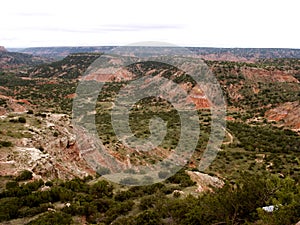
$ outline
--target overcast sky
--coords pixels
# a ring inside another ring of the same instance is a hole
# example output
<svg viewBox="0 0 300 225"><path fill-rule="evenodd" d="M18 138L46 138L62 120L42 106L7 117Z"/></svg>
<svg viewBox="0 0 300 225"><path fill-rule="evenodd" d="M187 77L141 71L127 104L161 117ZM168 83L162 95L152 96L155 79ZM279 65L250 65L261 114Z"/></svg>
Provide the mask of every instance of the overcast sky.
<svg viewBox="0 0 300 225"><path fill-rule="evenodd" d="M253 47L300 48L300 7L299 0L204 0L175 0L171 1L167 0L104 0L87 0L83 1L53 0L2 0L0 16L0 45L7 47L67 46L122 45L145 41L162 41L181 46L232 47Z"/></svg>

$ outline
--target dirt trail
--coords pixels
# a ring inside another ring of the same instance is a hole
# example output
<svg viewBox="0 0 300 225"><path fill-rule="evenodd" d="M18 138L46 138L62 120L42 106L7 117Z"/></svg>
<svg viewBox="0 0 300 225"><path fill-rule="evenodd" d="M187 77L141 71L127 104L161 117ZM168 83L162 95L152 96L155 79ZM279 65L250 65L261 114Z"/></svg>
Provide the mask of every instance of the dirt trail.
<svg viewBox="0 0 300 225"><path fill-rule="evenodd" d="M225 128L224 127L224 131L228 134L230 140L222 143L225 145L227 145L233 143L233 137L231 133Z"/></svg>

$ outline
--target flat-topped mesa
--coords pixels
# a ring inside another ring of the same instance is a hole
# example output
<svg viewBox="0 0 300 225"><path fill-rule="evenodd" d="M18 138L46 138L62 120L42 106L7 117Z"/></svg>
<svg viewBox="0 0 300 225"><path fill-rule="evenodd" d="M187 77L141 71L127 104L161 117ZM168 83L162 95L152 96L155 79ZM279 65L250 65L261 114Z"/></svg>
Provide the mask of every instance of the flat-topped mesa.
<svg viewBox="0 0 300 225"><path fill-rule="evenodd" d="M7 51L4 46L0 46L0 52L7 52Z"/></svg>

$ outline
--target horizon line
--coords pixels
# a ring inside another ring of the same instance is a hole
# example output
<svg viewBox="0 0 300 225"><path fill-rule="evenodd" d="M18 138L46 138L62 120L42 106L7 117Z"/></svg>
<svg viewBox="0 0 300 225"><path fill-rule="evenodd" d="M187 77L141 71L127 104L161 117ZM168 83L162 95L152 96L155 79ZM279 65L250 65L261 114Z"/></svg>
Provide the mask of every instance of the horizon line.
<svg viewBox="0 0 300 225"><path fill-rule="evenodd" d="M186 46L166 45L159 45L155 46L147 45L77 45L61 45L37 46L17 47L8 47L1 45L0 45L6 49L21 49L40 48L85 48L92 47L90 48L97 47L162 47L167 48L165 47L182 48L202 48L229 49L285 49L296 50L300 50L300 48L292 47L227 47L221 46L223 47L215 46Z"/></svg>

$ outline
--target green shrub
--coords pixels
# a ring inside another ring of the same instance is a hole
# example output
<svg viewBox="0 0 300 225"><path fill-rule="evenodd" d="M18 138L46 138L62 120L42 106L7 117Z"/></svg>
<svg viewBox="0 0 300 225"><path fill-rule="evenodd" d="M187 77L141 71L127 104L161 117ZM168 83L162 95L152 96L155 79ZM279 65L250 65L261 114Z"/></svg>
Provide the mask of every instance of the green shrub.
<svg viewBox="0 0 300 225"><path fill-rule="evenodd" d="M53 182L51 181L46 181L45 185L49 187L52 187L53 186Z"/></svg>
<svg viewBox="0 0 300 225"><path fill-rule="evenodd" d="M18 182L14 181L10 181L12 182L7 182L6 185L6 189L10 189L19 187Z"/></svg>
<svg viewBox="0 0 300 225"><path fill-rule="evenodd" d="M13 146L12 142L8 141L0 141L0 147L12 147Z"/></svg>
<svg viewBox="0 0 300 225"><path fill-rule="evenodd" d="M32 179L33 175L32 177L32 172L27 170L23 170L25 171L22 171L20 175L16 177L16 181L23 181Z"/></svg>
<svg viewBox="0 0 300 225"><path fill-rule="evenodd" d="M110 197L112 196L113 186L108 182L104 180L103 181L99 181L91 186L90 191L89 189L90 194L94 195L94 197L98 197L101 198L105 196Z"/></svg>
<svg viewBox="0 0 300 225"><path fill-rule="evenodd" d="M135 224L151 225L155 225L160 224L161 221L160 220L159 215L154 211L152 211L148 210L150 211L145 211L138 215L135 221L136 222Z"/></svg>
<svg viewBox="0 0 300 225"><path fill-rule="evenodd" d="M22 123L26 123L26 119L23 117L19 117L18 120L18 122Z"/></svg>
<svg viewBox="0 0 300 225"><path fill-rule="evenodd" d="M17 123L19 121L15 119L10 119L9 122L13 123Z"/></svg>
<svg viewBox="0 0 300 225"><path fill-rule="evenodd" d="M31 110L31 109L27 111L27 114L33 114L34 113L33 110Z"/></svg>
<svg viewBox="0 0 300 225"><path fill-rule="evenodd" d="M139 209L142 210L146 210L154 207L158 200L154 195L149 195L151 196L146 196L141 199L140 202Z"/></svg>
<svg viewBox="0 0 300 225"><path fill-rule="evenodd" d="M111 172L109 168L99 166L98 168L97 166L97 171L96 169L97 174L102 175L110 174Z"/></svg>
<svg viewBox="0 0 300 225"><path fill-rule="evenodd" d="M1 198L0 201L0 222L12 219L17 218L19 213L18 214L18 210L21 204L19 199L15 197L10 197L12 198Z"/></svg>
<svg viewBox="0 0 300 225"><path fill-rule="evenodd" d="M139 180L136 179L132 177L127 177L120 180L120 182L121 184L126 185L135 185L139 184Z"/></svg>
<svg viewBox="0 0 300 225"><path fill-rule="evenodd" d="M179 170L176 174L172 176L167 179L168 182L176 184L180 184L181 187L187 187L195 185L195 182L191 180L189 175L185 173L185 171L186 170L182 169L180 170Z"/></svg>
<svg viewBox="0 0 300 225"><path fill-rule="evenodd" d="M159 171L158 176L160 179L164 179L168 177L170 175L169 172L165 171Z"/></svg>

